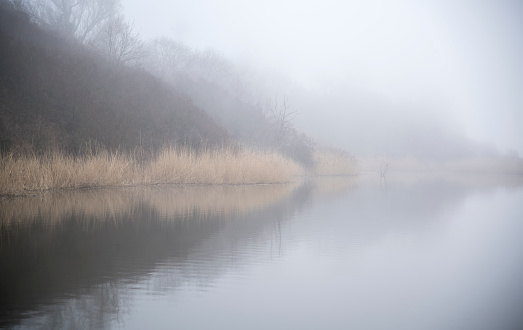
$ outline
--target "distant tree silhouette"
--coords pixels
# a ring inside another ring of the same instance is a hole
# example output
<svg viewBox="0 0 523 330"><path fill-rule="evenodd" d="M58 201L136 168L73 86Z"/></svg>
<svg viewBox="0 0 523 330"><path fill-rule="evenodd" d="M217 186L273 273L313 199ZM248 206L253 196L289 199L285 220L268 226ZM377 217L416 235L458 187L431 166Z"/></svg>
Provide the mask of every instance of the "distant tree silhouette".
<svg viewBox="0 0 523 330"><path fill-rule="evenodd" d="M191 100L177 91L171 86L141 69L125 66L112 66L86 45L73 45L49 31L43 31L30 21L28 16L18 12L8 0L0 0L0 148L4 151L19 149L43 150L56 147L75 153L80 151L87 141L96 141L110 149L122 149L131 150L139 145L152 151L167 144L182 144L191 147L222 145L229 140L225 130L216 124L205 112L194 105Z"/></svg>
<svg viewBox="0 0 523 330"><path fill-rule="evenodd" d="M43 26L47 27L59 33L63 36L76 39L81 43L85 43L91 39L105 23L117 15L121 9L119 0L25 0L27 6L32 13L35 20Z"/></svg>
<svg viewBox="0 0 523 330"><path fill-rule="evenodd" d="M136 64L146 56L146 51L139 34L133 31L133 26L125 22L123 16L117 15L103 23L103 24L94 38L91 43L103 56L110 60L110 62L116 65L131 64Z"/></svg>

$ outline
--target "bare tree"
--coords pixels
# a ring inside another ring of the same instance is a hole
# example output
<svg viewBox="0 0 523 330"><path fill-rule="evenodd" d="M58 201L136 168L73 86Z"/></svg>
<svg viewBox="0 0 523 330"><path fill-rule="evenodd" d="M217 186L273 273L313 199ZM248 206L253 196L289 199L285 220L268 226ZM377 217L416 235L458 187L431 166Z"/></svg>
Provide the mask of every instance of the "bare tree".
<svg viewBox="0 0 523 330"><path fill-rule="evenodd" d="M31 10L34 17L39 23L59 32L63 35L70 38L74 38L83 43L89 40L103 24L105 22L116 15L120 10L120 4L119 0L27 0L28 6Z"/></svg>
<svg viewBox="0 0 523 330"><path fill-rule="evenodd" d="M158 73L161 76L168 79L182 71L187 71L189 64L189 60L192 55L192 51L191 48L181 43L164 37L162 38L153 40L149 48L150 61L154 71Z"/></svg>
<svg viewBox="0 0 523 330"><path fill-rule="evenodd" d="M292 111L288 103L288 98L284 94L282 104L279 104L277 95L273 102L269 101L267 107L267 113L270 122L272 122L274 132L273 141L275 145L280 146L284 145L287 141L295 132L292 122L297 111Z"/></svg>
<svg viewBox="0 0 523 330"><path fill-rule="evenodd" d="M92 42L93 46L98 50L115 65L129 64L138 62L146 56L146 51L139 34L133 31L133 26L125 22L123 16L118 15L105 22L97 33Z"/></svg>
<svg viewBox="0 0 523 330"><path fill-rule="evenodd" d="M193 53L191 68L195 70L197 75L208 81L216 81L226 76L231 66L229 62L225 58L219 54L215 50L208 48L202 51L197 51Z"/></svg>
<svg viewBox="0 0 523 330"><path fill-rule="evenodd" d="M266 118L271 128L270 139L269 144L280 153L289 157L298 162L307 168L311 168L314 164L314 159L313 155L314 149L314 143L307 135L298 133L293 123L297 111L291 109L288 103L288 99L285 94L280 104L277 95L273 101L269 101L266 108L265 113Z"/></svg>

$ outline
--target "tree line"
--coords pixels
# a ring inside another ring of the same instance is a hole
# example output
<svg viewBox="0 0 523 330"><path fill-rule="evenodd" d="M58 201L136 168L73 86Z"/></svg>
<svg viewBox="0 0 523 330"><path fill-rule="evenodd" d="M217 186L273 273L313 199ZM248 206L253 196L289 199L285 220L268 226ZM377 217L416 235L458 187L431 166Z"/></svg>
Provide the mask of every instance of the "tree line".
<svg viewBox="0 0 523 330"><path fill-rule="evenodd" d="M99 56L97 51L40 28L25 11L21 11L9 1L0 0L0 147L5 151L30 149L40 151L52 148L59 148L73 153L80 152L87 141L95 141L111 149L132 149L138 146L153 150L166 144L184 144L192 147L226 143L229 139L227 132L213 121L204 111L195 106L189 98L179 93L172 87L142 69L128 66L114 66Z"/></svg>
<svg viewBox="0 0 523 330"><path fill-rule="evenodd" d="M241 144L274 149L306 165L312 165L313 142L293 126L294 110L285 96L271 97L264 95L250 75L213 49L195 50L184 44L168 38L161 38L145 42L124 17L120 0L0 0L3 14L11 17L3 20L0 42L2 47L0 69L4 77L0 108L1 124L7 128L0 133L0 142L3 149L25 144L40 147L56 144L75 150L88 139L93 139L111 147L122 146L129 147L145 143L154 147L167 142L198 144L222 143L230 138Z"/></svg>

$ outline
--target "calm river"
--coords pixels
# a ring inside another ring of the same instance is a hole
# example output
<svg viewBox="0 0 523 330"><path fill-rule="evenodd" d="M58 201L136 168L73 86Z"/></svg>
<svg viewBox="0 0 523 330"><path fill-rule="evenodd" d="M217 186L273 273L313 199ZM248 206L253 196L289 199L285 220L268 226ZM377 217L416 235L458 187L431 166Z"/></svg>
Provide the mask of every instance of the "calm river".
<svg viewBox="0 0 523 330"><path fill-rule="evenodd" d="M286 185L236 186L159 186L49 193L31 197L0 201L0 328L76 329L124 328L132 329L521 329L523 324L523 178L515 176L488 177L420 175L401 176L391 173L386 182L374 174L351 178L322 178Z"/></svg>

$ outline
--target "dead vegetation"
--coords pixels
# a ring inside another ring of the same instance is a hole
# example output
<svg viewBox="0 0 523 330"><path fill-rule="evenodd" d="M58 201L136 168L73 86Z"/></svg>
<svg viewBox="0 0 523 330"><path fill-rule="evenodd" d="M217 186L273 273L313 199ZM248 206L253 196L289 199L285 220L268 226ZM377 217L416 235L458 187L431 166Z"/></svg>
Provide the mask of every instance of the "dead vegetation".
<svg viewBox="0 0 523 330"><path fill-rule="evenodd" d="M73 189L93 187L167 183L182 184L232 184L281 183L291 181L293 176L303 173L301 167L291 160L275 153L227 147L200 151L194 151L187 148L165 147L148 161L144 162L138 159L135 153L110 152L104 149L88 152L81 156L70 156L56 151L41 155L30 153L19 154L9 153L0 158L0 195L9 196L22 195L37 191L56 189Z"/></svg>
<svg viewBox="0 0 523 330"><path fill-rule="evenodd" d="M328 176L355 175L358 173L358 160L353 156L341 150L324 148L317 148L314 153L314 175Z"/></svg>

